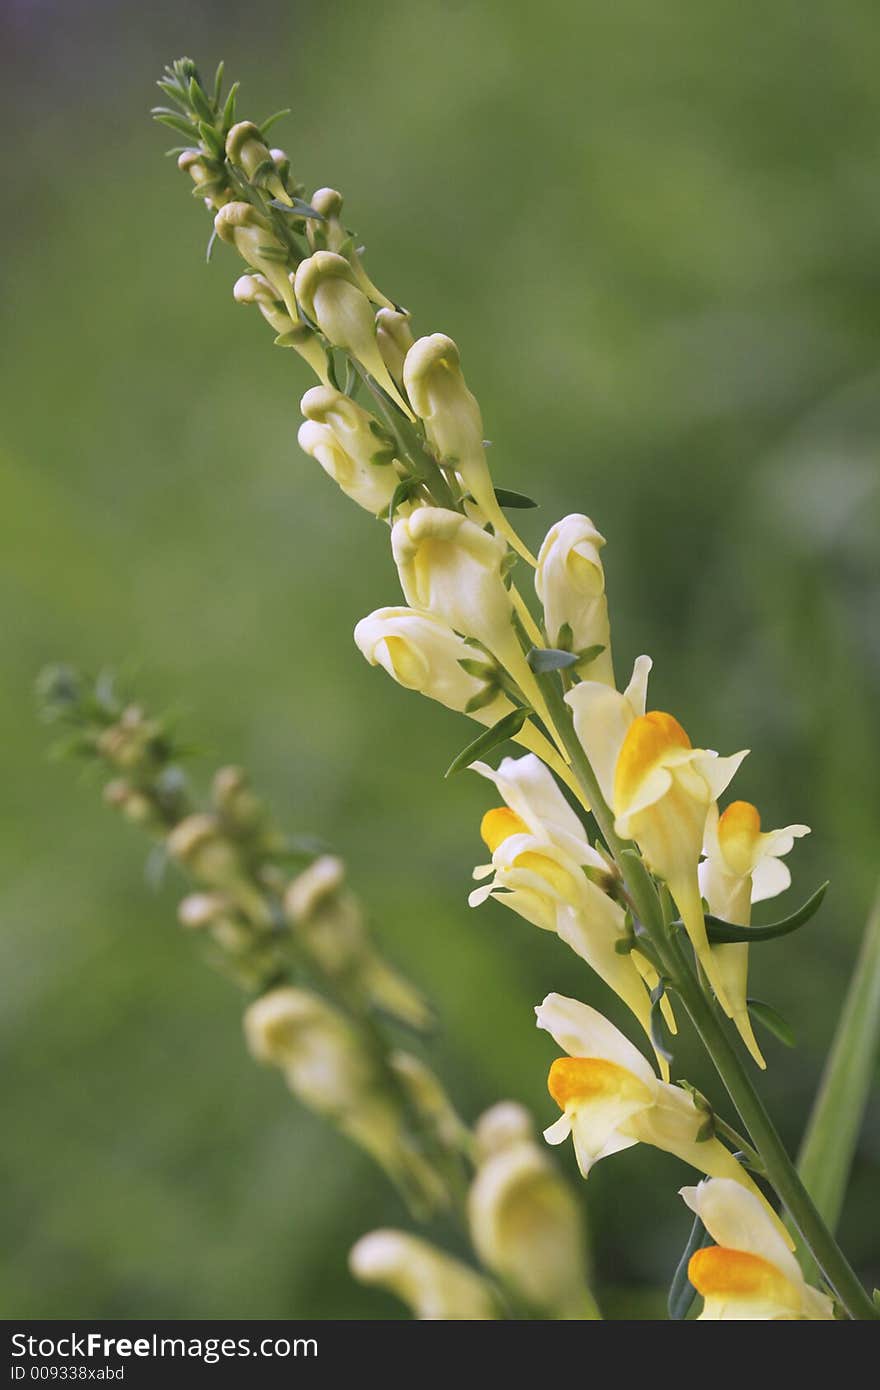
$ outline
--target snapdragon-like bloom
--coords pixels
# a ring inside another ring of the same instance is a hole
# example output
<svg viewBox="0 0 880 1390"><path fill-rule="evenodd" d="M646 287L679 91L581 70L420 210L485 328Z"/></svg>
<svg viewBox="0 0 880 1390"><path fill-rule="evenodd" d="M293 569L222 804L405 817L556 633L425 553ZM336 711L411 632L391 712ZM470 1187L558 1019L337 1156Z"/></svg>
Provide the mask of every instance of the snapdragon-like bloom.
<svg viewBox="0 0 880 1390"><path fill-rule="evenodd" d="M508 804L489 811L482 820L481 835L492 854L492 863L475 869L474 878L491 878L469 894L469 904L474 908L492 896L537 927L556 932L629 1007L650 1037L651 1005L634 951L621 954L615 946L627 938L625 910L601 886L610 884L612 872L606 860L589 843L580 822L572 812L547 769L535 758L505 759L497 773L483 763L474 763L472 769L495 782ZM663 1074L668 1076L668 1063L657 1056Z"/></svg>
<svg viewBox="0 0 880 1390"><path fill-rule="evenodd" d="M700 890L712 913L728 922L744 926L750 925L752 903L776 896L790 885L790 873L779 857L790 852L796 839L809 833L809 826L791 825L775 831L762 832L759 811L747 801L732 802L720 816L716 804L709 808L704 837L705 859L699 868ZM733 1020L757 1064L763 1068L765 1064L753 1032L747 1006L748 943L725 943L711 948L731 1006Z"/></svg>
<svg viewBox="0 0 880 1390"><path fill-rule="evenodd" d="M539 1027L548 1031L569 1056L555 1060L550 1070L547 1087L564 1114L543 1133L548 1143L559 1144L571 1135L580 1171L585 1178L598 1160L642 1142L670 1152L708 1176L728 1178L757 1196L780 1231L786 1230L760 1194L746 1171L716 1137L700 1138L707 1119L686 1090L660 1080L644 1057L615 1026L589 1005L551 993L536 1010Z"/></svg>
<svg viewBox="0 0 880 1390"><path fill-rule="evenodd" d="M513 626L513 603L502 575L508 548L500 537L491 535L460 513L437 507L423 507L396 522L392 531L392 549L405 597L413 608L435 614L460 634L480 642L510 674L525 698L552 731L553 723L537 681L526 660Z"/></svg>
<svg viewBox="0 0 880 1390"><path fill-rule="evenodd" d="M400 477L389 454L388 441L376 435L372 416L358 404L330 386L314 386L302 396L301 411L306 418L299 431L298 441L303 451L313 457L351 499L374 515L387 511Z"/></svg>
<svg viewBox="0 0 880 1390"><path fill-rule="evenodd" d="M214 227L218 237L233 246L247 263L263 275L283 302L291 318L298 321L298 309L286 266L287 250L272 230L266 219L248 202L234 201L227 203L219 209L214 220Z"/></svg>
<svg viewBox="0 0 880 1390"><path fill-rule="evenodd" d="M697 872L709 808L731 780L747 752L722 758L710 750L694 749L684 729L673 716L658 710L634 719L625 736L615 768L613 806L617 834L636 840L649 867L667 883L699 960L724 1010L732 1013L722 977L713 958L707 938Z"/></svg>
<svg viewBox="0 0 880 1390"><path fill-rule="evenodd" d="M716 1243L699 1250L689 1259L688 1279L705 1301L700 1320L833 1320L832 1300L806 1283L798 1262L763 1203L739 1184L719 1177L680 1190L681 1197L702 1222Z"/></svg>
<svg viewBox="0 0 880 1390"><path fill-rule="evenodd" d="M627 734L635 719L645 714L648 678L653 664L650 656L642 655L636 659L630 681L623 694L610 685L594 679L583 680L566 693L565 699L571 710L576 733L599 783L605 801L611 809L614 802L614 781L618 758Z"/></svg>
<svg viewBox="0 0 880 1390"><path fill-rule="evenodd" d="M370 665L379 665L399 684L437 701L452 710L465 713L484 726L491 727L515 707L497 686L493 694L491 664L487 663L485 676L472 674L461 663L473 667L485 655L456 634L445 622L431 614L404 607L382 608L360 620L354 631L355 643ZM536 754L576 791L577 785L569 769L551 742L528 720L513 740Z"/></svg>
<svg viewBox="0 0 880 1390"><path fill-rule="evenodd" d="M486 518L520 555L533 565L535 561L506 518L497 500L489 471L483 439L483 422L478 402L466 385L461 368L459 349L453 340L443 334L437 333L417 340L409 350L404 363L403 378L408 397L424 425L428 439L439 461L454 468Z"/></svg>
<svg viewBox="0 0 880 1390"><path fill-rule="evenodd" d="M349 1262L352 1275L363 1283L382 1286L397 1295L419 1320L490 1320L499 1317L499 1312L491 1287L472 1269L424 1240L399 1230L384 1229L372 1232L361 1238L351 1251Z"/></svg>
<svg viewBox="0 0 880 1390"><path fill-rule="evenodd" d="M535 580L536 591L543 606L547 637L551 647L560 647L562 632L567 629L566 648L578 653L596 645L604 648L583 668L591 680L614 688L614 676L604 571L600 555L605 540L588 517L582 514L570 514L554 525L547 534L539 551Z"/></svg>
<svg viewBox="0 0 880 1390"><path fill-rule="evenodd" d="M358 282L351 264L346 258L330 251L318 251L300 263L295 276L295 295L308 317L315 322L331 344L349 351L399 407L409 419L413 419L412 413L385 366L377 341L374 309Z"/></svg>
<svg viewBox="0 0 880 1390"><path fill-rule="evenodd" d="M472 1243L483 1264L517 1295L527 1308L556 1319L596 1318L597 1312L588 1287L582 1214L576 1198L535 1141L529 1113L513 1102L500 1102L480 1117L475 1132L477 1163L476 1174L468 1195L468 1217Z"/></svg>

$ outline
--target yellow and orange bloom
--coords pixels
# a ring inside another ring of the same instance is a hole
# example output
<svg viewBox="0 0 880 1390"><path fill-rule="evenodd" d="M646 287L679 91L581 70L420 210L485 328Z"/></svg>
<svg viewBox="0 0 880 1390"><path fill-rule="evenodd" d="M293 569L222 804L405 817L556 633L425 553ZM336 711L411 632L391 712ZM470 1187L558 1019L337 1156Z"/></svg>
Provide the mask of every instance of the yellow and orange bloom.
<svg viewBox="0 0 880 1390"><path fill-rule="evenodd" d="M543 606L547 638L551 647L559 647L561 630L567 628L570 634L570 649L578 652L598 645L604 648L584 669L591 680L614 688L614 676L604 571L600 554L605 541L588 516L581 514L570 514L550 528L540 548L535 576L536 591Z"/></svg>
<svg viewBox="0 0 880 1390"><path fill-rule="evenodd" d="M685 1089L660 1080L644 1057L615 1026L589 1005L552 993L536 1009L538 1027L547 1030L568 1055L552 1063L547 1086L563 1115L543 1133L548 1143L560 1144L571 1135L579 1168L585 1178L598 1160L642 1142L672 1153L705 1175L730 1179L757 1197L780 1232L786 1231L743 1168L717 1137L700 1138L707 1118Z"/></svg>
<svg viewBox="0 0 880 1390"><path fill-rule="evenodd" d="M504 582L504 567L508 550L502 538L492 535L460 513L437 507L422 507L397 521L392 530L392 550L406 600L411 607L437 616L462 636L479 641L512 676L525 698L552 731L553 721L534 675L527 662L514 628L512 598Z"/></svg>
<svg viewBox="0 0 880 1390"><path fill-rule="evenodd" d="M688 1279L704 1300L700 1320L832 1320L834 1316L831 1299L806 1283L797 1261L763 1202L737 1183L720 1177L681 1189L681 1197L702 1222L716 1243L697 1251L689 1260Z"/></svg>
<svg viewBox="0 0 880 1390"><path fill-rule="evenodd" d="M429 442L439 462L453 468L485 517L519 554L533 565L535 561L506 518L497 500L489 471L483 439L483 422L478 402L466 385L461 368L459 349L451 338L439 333L418 339L407 353L403 370L404 383L410 402L424 425Z"/></svg>
<svg viewBox="0 0 880 1390"><path fill-rule="evenodd" d="M790 872L780 859L793 848L795 840L809 833L809 826L791 825L775 831L762 832L759 812L751 803L736 800L719 815L717 805L710 806L704 834L704 860L699 869L700 890L712 913L729 922L743 926L750 926L752 903L775 896L791 885ZM747 1007L748 943L727 943L712 947L712 954L732 1009L732 1018L757 1065L764 1067L765 1063L754 1035Z"/></svg>
<svg viewBox="0 0 880 1390"><path fill-rule="evenodd" d="M652 711L633 720L625 736L615 768L613 804L617 834L637 841L648 867L668 884L697 956L725 1012L732 1013L722 977L713 958L706 933L698 876L698 869L709 808L726 787L746 755L746 751L722 758L712 751L693 748L686 732L673 716L659 711Z"/></svg>
<svg viewBox="0 0 880 1390"><path fill-rule="evenodd" d="M613 807L615 773L620 752L629 729L636 719L645 714L648 679L653 663L649 656L641 655L636 659L630 681L624 692L618 692L613 686L596 679L583 680L566 693L565 699L571 710L576 732L598 781L603 796L609 808Z"/></svg>

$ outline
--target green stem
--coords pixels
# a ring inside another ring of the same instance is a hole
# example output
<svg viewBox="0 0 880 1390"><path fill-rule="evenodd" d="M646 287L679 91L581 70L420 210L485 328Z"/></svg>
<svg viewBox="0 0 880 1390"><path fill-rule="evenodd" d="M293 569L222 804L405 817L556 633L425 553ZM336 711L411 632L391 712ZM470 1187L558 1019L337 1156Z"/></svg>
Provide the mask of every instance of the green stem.
<svg viewBox="0 0 880 1390"><path fill-rule="evenodd" d="M624 877L625 884L664 967L722 1081L761 1160L767 1176L835 1294L852 1319L875 1320L879 1314L821 1216L797 1172L750 1077L730 1041L711 1001L707 999L675 938L667 932L660 900L645 864L615 832L613 815L603 798L596 776L578 738L558 680L551 676L541 678L547 701L574 770L591 804L592 813Z"/></svg>

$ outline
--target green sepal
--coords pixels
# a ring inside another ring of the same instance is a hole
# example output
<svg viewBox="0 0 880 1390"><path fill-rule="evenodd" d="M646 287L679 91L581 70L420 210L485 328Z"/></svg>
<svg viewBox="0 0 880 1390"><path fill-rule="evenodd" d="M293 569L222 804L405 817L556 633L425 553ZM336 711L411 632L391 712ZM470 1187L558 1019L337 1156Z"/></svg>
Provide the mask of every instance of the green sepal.
<svg viewBox="0 0 880 1390"><path fill-rule="evenodd" d="M488 683L483 690L476 693L466 702L463 713L472 714L484 708L497 699L499 692L496 686Z"/></svg>
<svg viewBox="0 0 880 1390"><path fill-rule="evenodd" d="M486 730L476 739L462 750L450 765L445 774L446 779L501 744L514 737L520 730L533 711L527 707L520 707L509 712L490 728Z"/></svg>
<svg viewBox="0 0 880 1390"><path fill-rule="evenodd" d="M578 666L584 666L589 664L597 658L606 648L604 644L595 644L579 650L576 654L576 661Z"/></svg>
<svg viewBox="0 0 880 1390"><path fill-rule="evenodd" d="M688 1269L691 1258L696 1252L709 1244L711 1239L699 1216L696 1216L686 1245L675 1272L668 1296L667 1308L669 1320L685 1320L698 1293L688 1279Z"/></svg>
<svg viewBox="0 0 880 1390"><path fill-rule="evenodd" d="M533 672L540 674L566 669L578 664L579 658L577 654L569 652L556 648L533 648L527 653L527 662Z"/></svg>
<svg viewBox="0 0 880 1390"><path fill-rule="evenodd" d="M400 506L412 496L418 486L417 480L410 478L401 480L396 487L390 501L387 514L388 523L393 525L395 513Z"/></svg>
<svg viewBox="0 0 880 1390"><path fill-rule="evenodd" d="M556 646L560 649L569 652L573 650L573 631L570 623L566 622L561 625L557 635Z"/></svg>
<svg viewBox="0 0 880 1390"><path fill-rule="evenodd" d="M370 464L382 467L390 465L394 462L397 456L397 452L393 449L382 449L370 456Z"/></svg>
<svg viewBox="0 0 880 1390"><path fill-rule="evenodd" d="M229 130L235 123L237 94L240 86L240 82L235 82L229 90L223 112L222 122L224 131L228 133Z"/></svg>
<svg viewBox="0 0 880 1390"><path fill-rule="evenodd" d="M656 1051L668 1062L673 1061L673 1054L668 1045L666 1025L662 1015L660 1004L666 988L665 981L661 979L658 983L650 992L651 1007L650 1022L650 1030L652 1043Z"/></svg>
<svg viewBox="0 0 880 1390"><path fill-rule="evenodd" d="M496 487L494 490L496 499L501 507L511 509L531 509L536 508L540 505L529 496L513 490Z"/></svg>
<svg viewBox="0 0 880 1390"><path fill-rule="evenodd" d="M263 121L258 127L263 138L265 140L270 129L279 121L291 113L291 108L286 108L275 112Z"/></svg>
<svg viewBox="0 0 880 1390"><path fill-rule="evenodd" d="M804 904L787 918L765 926L745 927L729 923L710 914L706 916L706 928L709 941L713 944L738 943L752 944L773 939L789 934L805 924L815 915L827 891L830 881L825 881Z"/></svg>
<svg viewBox="0 0 880 1390"><path fill-rule="evenodd" d="M468 658L461 658L456 662L467 674L479 679L489 679L495 676L495 667L490 663L484 660Z"/></svg>
<svg viewBox="0 0 880 1390"><path fill-rule="evenodd" d="M791 1027L782 1015L770 1005L757 999L747 998L748 1012L786 1046L792 1048L796 1046L796 1037Z"/></svg>

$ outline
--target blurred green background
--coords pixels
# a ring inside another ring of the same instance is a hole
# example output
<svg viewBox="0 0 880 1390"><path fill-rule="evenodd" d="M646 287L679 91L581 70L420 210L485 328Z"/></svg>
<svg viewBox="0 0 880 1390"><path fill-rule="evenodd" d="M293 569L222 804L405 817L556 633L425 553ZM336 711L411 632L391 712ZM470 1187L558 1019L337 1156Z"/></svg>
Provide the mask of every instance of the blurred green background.
<svg viewBox="0 0 880 1390"><path fill-rule="evenodd" d="M349 1280L346 1251L365 1228L402 1221L402 1210L367 1161L288 1099L276 1074L253 1067L239 1038L240 1001L174 926L175 884L152 896L143 883L143 845L66 766L49 765L31 701L34 676L46 660L134 665L145 700L187 707L186 727L217 761L244 761L289 826L322 834L346 855L387 950L430 991L444 1023L430 1050L468 1117L501 1095L528 1102L545 1125L556 1113L543 1088L552 1045L533 1028L530 1009L551 987L608 1006L605 992L561 945L492 904L472 915L465 904L487 786L441 773L474 727L398 689L363 663L349 638L356 619L399 594L384 535L296 449L297 402L309 376L229 294L238 264L224 246L204 265L208 222L147 116L161 64L183 52L243 79L242 115L295 108L276 134L306 185L341 187L375 279L414 310L419 330L452 333L483 408L497 482L541 498L523 526L532 543L564 511L587 510L603 529L619 671L644 649L656 658L652 704L675 710L698 744L753 751L735 785L775 825L805 819L815 832L791 857L799 896L834 879L822 917L796 939L753 952L753 988L796 1024L798 1052L767 1042L770 1071L760 1085L792 1146L801 1133L873 890L880 825L880 566L880 103L877 5L623 0L525 0L150 4L18 0L3 11L7 197L1 228L6 351L0 443L4 765L0 886L5 1100L2 1307L5 1317L389 1317L398 1307ZM637 1148L596 1169L587 1190L601 1291L618 1313L657 1312L690 1222L674 1191L687 1174L673 1159ZM880 1110L874 1105L863 1134L841 1235L862 1272L877 1283ZM709 1082L685 1047L675 1069Z"/></svg>

